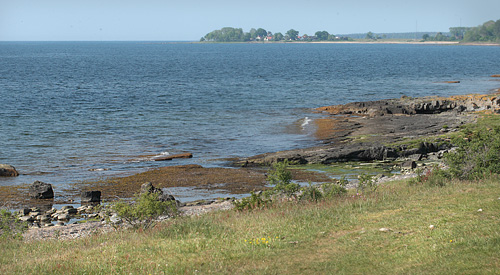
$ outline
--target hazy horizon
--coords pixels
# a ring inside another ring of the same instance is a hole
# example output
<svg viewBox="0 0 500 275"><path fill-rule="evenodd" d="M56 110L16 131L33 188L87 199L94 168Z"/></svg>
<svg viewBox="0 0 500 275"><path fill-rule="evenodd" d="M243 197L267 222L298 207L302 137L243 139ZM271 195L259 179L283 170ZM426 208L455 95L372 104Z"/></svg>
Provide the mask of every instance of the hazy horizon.
<svg viewBox="0 0 500 275"><path fill-rule="evenodd" d="M325 30L333 34L382 33L442 32L448 32L449 27L475 27L489 20L499 20L500 0L480 0L472 2L465 0L454 1L450 0L423 0L419 2L390 0L378 2L363 0L345 2L324 0L305 2L296 0L286 1L257 1L240 3L234 1L220 0L209 1L189 0L179 3L170 1L150 0L134 1L136 0L78 1L49 0L45 1L23 0L12 1L0 0L0 41L196 41L209 32L224 27L235 27L248 31L252 28L263 28L269 31L283 33L292 28L303 34L313 35L317 31Z"/></svg>

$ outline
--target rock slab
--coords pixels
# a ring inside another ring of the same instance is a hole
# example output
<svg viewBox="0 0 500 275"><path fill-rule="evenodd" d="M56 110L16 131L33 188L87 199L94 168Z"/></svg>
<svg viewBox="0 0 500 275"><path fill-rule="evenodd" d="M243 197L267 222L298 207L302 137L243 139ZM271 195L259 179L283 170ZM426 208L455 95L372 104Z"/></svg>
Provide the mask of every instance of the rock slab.
<svg viewBox="0 0 500 275"><path fill-rule="evenodd" d="M0 177L15 177L19 176L19 174L15 168L15 167L12 166L7 164L0 164Z"/></svg>
<svg viewBox="0 0 500 275"><path fill-rule="evenodd" d="M162 156L153 158L154 161L164 161L176 159L181 158L191 158L193 157L192 153L181 153L183 154L178 154Z"/></svg>
<svg viewBox="0 0 500 275"><path fill-rule="evenodd" d="M36 181L31 185L29 187L29 195L31 198L38 199L50 199L54 198L54 194L53 189L51 184L45 183L40 181Z"/></svg>

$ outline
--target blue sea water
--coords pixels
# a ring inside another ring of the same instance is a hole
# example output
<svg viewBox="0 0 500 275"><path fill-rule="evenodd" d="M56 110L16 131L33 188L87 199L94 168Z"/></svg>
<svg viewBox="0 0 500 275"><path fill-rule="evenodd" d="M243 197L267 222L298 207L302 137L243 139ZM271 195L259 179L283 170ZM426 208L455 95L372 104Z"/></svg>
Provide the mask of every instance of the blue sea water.
<svg viewBox="0 0 500 275"><path fill-rule="evenodd" d="M317 115L310 111L317 107L350 102L414 96L486 93L500 86L490 75L500 73L500 47L415 45L315 44L225 44L114 42L0 42L0 97L1 101L0 162L15 166L22 175L16 178L0 178L0 186L16 185L41 180L60 186L70 183L102 177L139 172L153 167L194 163L209 166L224 165L226 158L248 156L268 152L310 146L318 143L312 138L313 123L306 123ZM192 152L195 158L154 163L146 156ZM460 81L460 84L443 84L442 81Z"/></svg>

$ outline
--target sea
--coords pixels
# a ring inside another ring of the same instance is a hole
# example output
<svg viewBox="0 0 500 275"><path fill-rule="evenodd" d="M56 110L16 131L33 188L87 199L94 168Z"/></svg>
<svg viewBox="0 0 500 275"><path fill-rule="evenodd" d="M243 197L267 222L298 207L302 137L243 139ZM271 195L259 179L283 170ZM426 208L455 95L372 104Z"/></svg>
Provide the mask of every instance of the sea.
<svg viewBox="0 0 500 275"><path fill-rule="evenodd" d="M38 179L61 188L69 184L137 173L153 168L173 165L198 164L208 167L227 166L230 159L245 157L263 153L317 145L321 142L314 139L314 119L324 115L313 112L316 107L352 102L396 98L404 95L414 97L434 95L444 96L473 93L488 93L500 87L500 82L489 75L500 74L500 46L478 46L389 44L237 43L229 44L156 42L0 42L0 163L13 165L22 175L14 178L0 178L0 186L27 185ZM194 158L159 162L153 160L154 156L191 152ZM446 81L461 81L454 84L442 83Z"/></svg>

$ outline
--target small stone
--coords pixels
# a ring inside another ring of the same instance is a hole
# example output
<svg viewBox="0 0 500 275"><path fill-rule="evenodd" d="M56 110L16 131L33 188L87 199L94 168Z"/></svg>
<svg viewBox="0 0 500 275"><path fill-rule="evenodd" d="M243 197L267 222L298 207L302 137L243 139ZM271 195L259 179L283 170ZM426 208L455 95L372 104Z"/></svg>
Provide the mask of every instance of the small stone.
<svg viewBox="0 0 500 275"><path fill-rule="evenodd" d="M66 221L70 219L70 215L68 214L59 214L57 217L58 220L64 220Z"/></svg>
<svg viewBox="0 0 500 275"><path fill-rule="evenodd" d="M69 209L65 209L63 212L67 214L74 215L78 213L78 210L74 208L67 208Z"/></svg>
<svg viewBox="0 0 500 275"><path fill-rule="evenodd" d="M391 229L387 228L380 228L379 231L382 232L388 232L393 231Z"/></svg>
<svg viewBox="0 0 500 275"><path fill-rule="evenodd" d="M58 221L56 225L57 226L63 226L66 224L64 222L60 221Z"/></svg>
<svg viewBox="0 0 500 275"><path fill-rule="evenodd" d="M430 225L429 228L430 229L434 229L435 226L434 225Z"/></svg>
<svg viewBox="0 0 500 275"><path fill-rule="evenodd" d="M22 216L29 215L29 214L31 211L31 209L25 208L20 210L19 209L19 214Z"/></svg>
<svg viewBox="0 0 500 275"><path fill-rule="evenodd" d="M51 216L47 215L41 215L40 217L39 215L39 220L42 222L49 222L51 220Z"/></svg>
<svg viewBox="0 0 500 275"><path fill-rule="evenodd" d="M99 217L99 215L95 213L94 214L90 214L89 213L88 218L91 219Z"/></svg>
<svg viewBox="0 0 500 275"><path fill-rule="evenodd" d="M57 212L57 209L53 208L51 209L46 211L45 213L49 215L51 215Z"/></svg>
<svg viewBox="0 0 500 275"><path fill-rule="evenodd" d="M122 223L121 217L120 219L117 214L113 214L110 218L111 223L115 224L119 224Z"/></svg>
<svg viewBox="0 0 500 275"><path fill-rule="evenodd" d="M478 209L477 212L482 212L483 210L482 209Z"/></svg>
<svg viewBox="0 0 500 275"><path fill-rule="evenodd" d="M34 220L35 219L31 216L23 216L18 219L25 222L33 222Z"/></svg>

